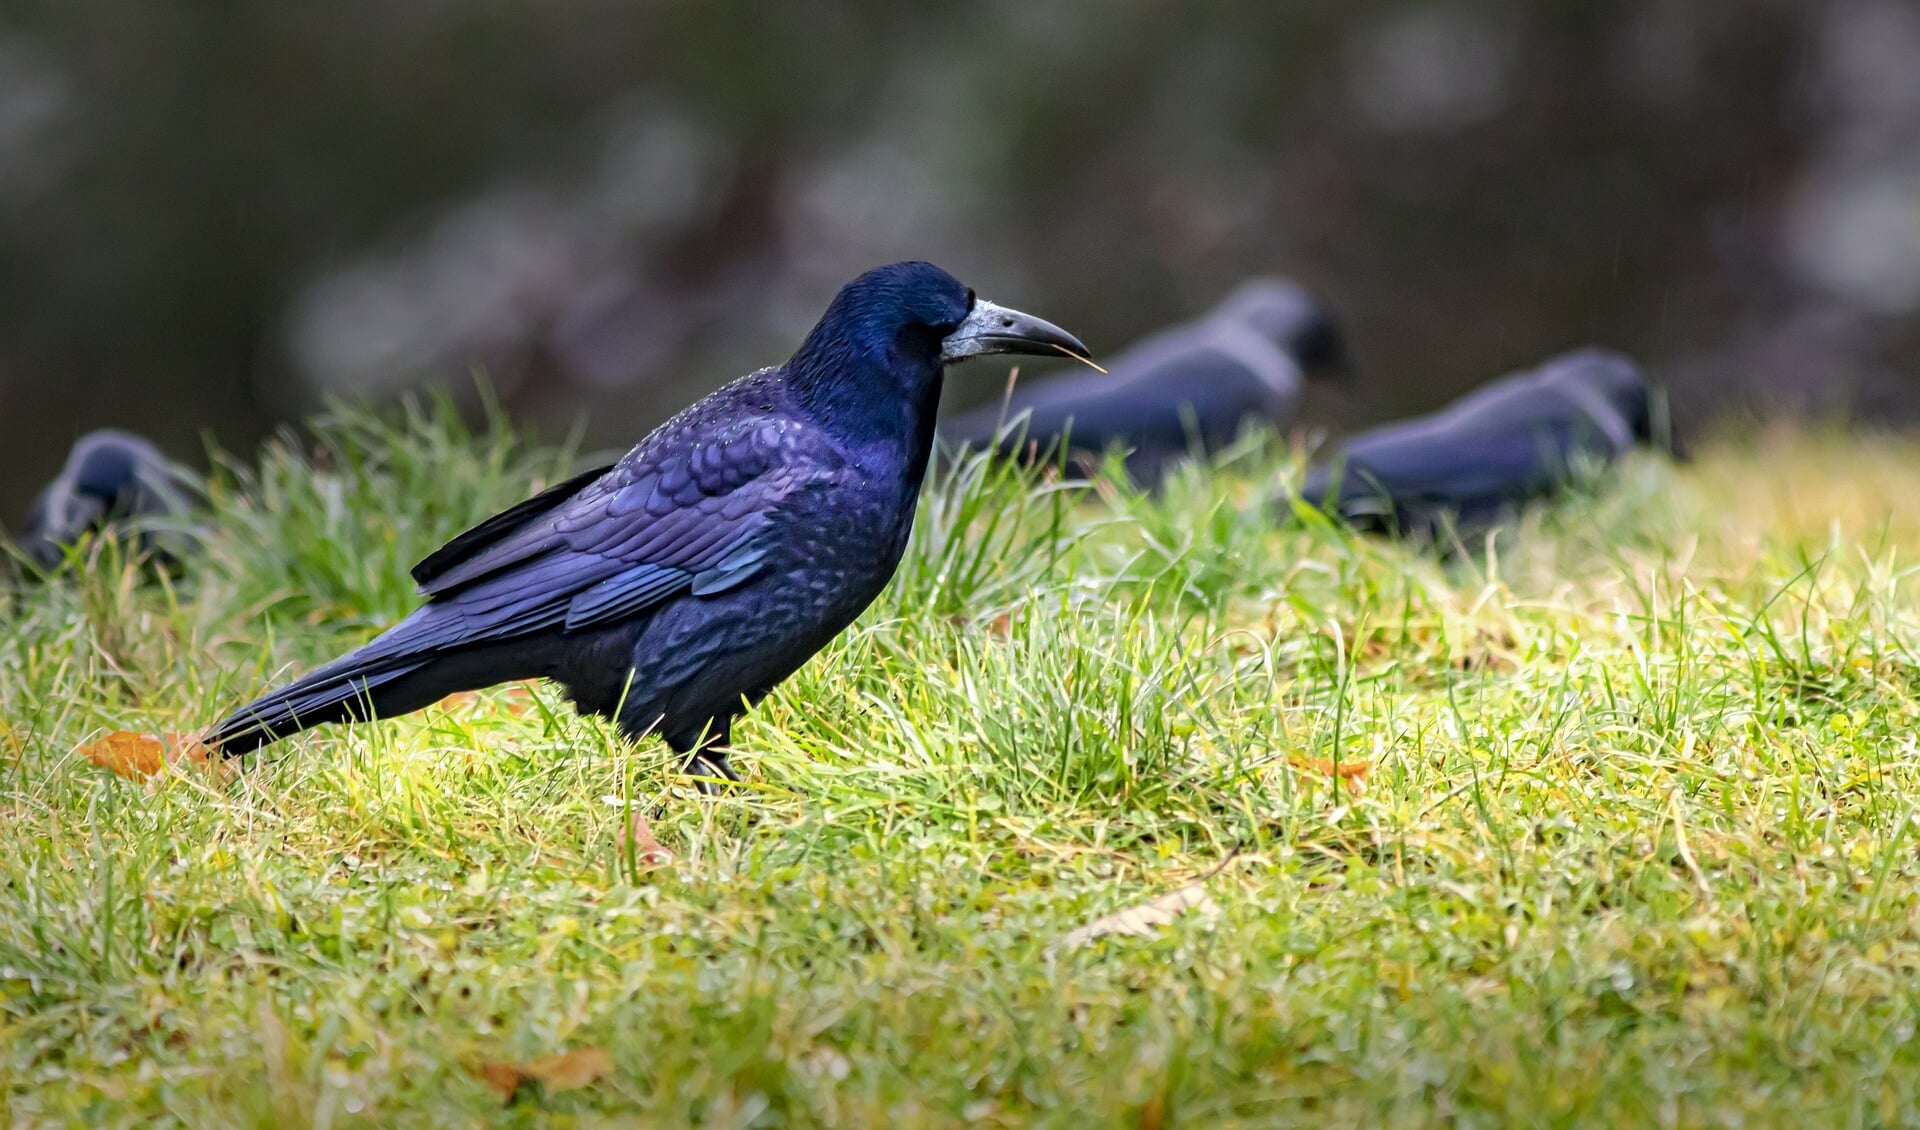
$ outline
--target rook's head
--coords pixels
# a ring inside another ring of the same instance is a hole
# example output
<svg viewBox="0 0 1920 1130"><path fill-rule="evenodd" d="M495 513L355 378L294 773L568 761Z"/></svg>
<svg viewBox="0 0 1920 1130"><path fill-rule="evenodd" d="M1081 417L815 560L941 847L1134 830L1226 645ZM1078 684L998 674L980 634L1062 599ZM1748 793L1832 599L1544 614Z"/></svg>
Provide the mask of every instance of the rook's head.
<svg viewBox="0 0 1920 1130"><path fill-rule="evenodd" d="M1304 287L1284 277L1262 276L1245 281L1216 308L1214 317L1241 323L1286 351L1308 376L1351 377L1353 370L1343 331L1328 310Z"/></svg>
<svg viewBox="0 0 1920 1130"><path fill-rule="evenodd" d="M903 262L871 270L845 286L801 349L801 358L854 354L862 361L880 361L887 369L903 376L937 373L945 365L972 357L998 353L1086 357L1088 350L1077 338L1049 322L981 299L943 269L926 262Z"/></svg>
<svg viewBox="0 0 1920 1130"><path fill-rule="evenodd" d="M104 429L83 436L73 447L65 472L75 491L99 499L111 509L115 503L128 506L143 481L165 465L164 456L145 439L125 432Z"/></svg>
<svg viewBox="0 0 1920 1130"><path fill-rule="evenodd" d="M1596 398L1614 411L1627 426L1635 441L1643 443L1651 440L1651 389L1639 366L1626 356L1607 349L1587 346L1552 359L1542 369L1545 382L1576 390L1580 396Z"/></svg>
<svg viewBox="0 0 1920 1130"><path fill-rule="evenodd" d="M77 440L61 473L36 498L20 540L30 559L50 570L62 560L66 547L89 531L118 520L163 515L185 509L174 470L159 450L139 435L103 428Z"/></svg>

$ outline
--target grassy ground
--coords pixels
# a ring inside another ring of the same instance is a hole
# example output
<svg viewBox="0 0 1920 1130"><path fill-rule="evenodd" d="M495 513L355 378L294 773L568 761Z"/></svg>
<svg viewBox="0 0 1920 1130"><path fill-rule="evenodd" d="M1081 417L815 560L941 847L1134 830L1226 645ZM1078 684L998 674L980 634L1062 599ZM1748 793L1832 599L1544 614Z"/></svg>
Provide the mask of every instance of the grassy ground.
<svg viewBox="0 0 1920 1130"><path fill-rule="evenodd" d="M875 609L735 730L751 793L710 803L681 794L663 748L627 748L550 692L495 691L388 724L305 735L230 781L187 766L146 784L113 777L76 751L108 730L192 730L284 673L337 653L411 607L405 567L465 524L561 472L568 456L462 434L429 410L391 428L345 414L217 485L209 551L171 586L141 585L105 546L83 575L28 594L0 625L0 1105L17 1125L754 1125L1876 1125L1920 1122L1920 764L1916 760L1920 447L1773 436L1714 447L1690 468L1635 462L1606 494L1529 518L1516 537L1450 565L1323 527L1276 528L1256 500L1290 470L1283 449L1255 444L1174 483L1164 498L1028 483L975 464L931 490L903 573ZM1146 934L1056 946L1075 927L1164 895L1223 863L1204 907ZM507 1106L478 1069L597 1048L611 1067L580 1088L528 1086ZM629 807L665 802L652 827L672 861L640 859L626 842Z"/></svg>

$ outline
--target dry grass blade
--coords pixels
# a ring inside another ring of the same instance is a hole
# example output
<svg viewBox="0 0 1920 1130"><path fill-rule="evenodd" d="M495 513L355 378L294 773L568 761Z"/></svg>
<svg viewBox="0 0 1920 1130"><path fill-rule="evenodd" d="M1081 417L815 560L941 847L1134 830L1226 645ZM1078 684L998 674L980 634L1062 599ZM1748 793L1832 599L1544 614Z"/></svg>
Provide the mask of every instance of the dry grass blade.
<svg viewBox="0 0 1920 1130"><path fill-rule="evenodd" d="M1220 909L1207 892L1206 884L1236 857L1231 855L1195 881L1156 898L1098 918L1064 934L1048 946L1047 953L1077 949L1108 935L1147 936L1189 913L1216 914Z"/></svg>
<svg viewBox="0 0 1920 1130"><path fill-rule="evenodd" d="M1063 355L1088 366L1103 375L1108 375L1109 371L1088 357L1080 354L1061 346L1055 345L1052 347Z"/></svg>
<svg viewBox="0 0 1920 1130"><path fill-rule="evenodd" d="M1180 916L1196 910L1206 913L1218 912L1218 908L1201 884L1195 883L1151 900L1099 918L1062 936L1050 949L1067 950L1079 948L1101 937L1111 935L1145 936L1171 923Z"/></svg>

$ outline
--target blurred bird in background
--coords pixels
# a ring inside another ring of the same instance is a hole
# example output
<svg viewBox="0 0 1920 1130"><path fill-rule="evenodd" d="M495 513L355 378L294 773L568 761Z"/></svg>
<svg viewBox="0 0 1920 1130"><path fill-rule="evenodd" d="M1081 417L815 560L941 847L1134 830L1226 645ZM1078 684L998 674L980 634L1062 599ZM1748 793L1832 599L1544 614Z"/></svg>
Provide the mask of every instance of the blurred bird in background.
<svg viewBox="0 0 1920 1130"><path fill-rule="evenodd" d="M1496 379L1435 413L1363 431L1338 443L1330 460L1309 470L1300 493L1301 501L1336 515L1359 529L1432 539L1450 521L1457 532L1482 530L1512 515L1525 501L1550 495L1605 466L1651 438L1651 391L1641 369L1624 355L1598 348L1585 348L1553 357L1535 369Z"/></svg>
<svg viewBox="0 0 1920 1130"><path fill-rule="evenodd" d="M154 519L177 519L191 511L192 478L143 437L121 430L103 429L86 434L76 442L61 472L35 498L18 540L23 555L41 571L50 571L62 564L67 550L88 534L114 528L133 535L135 546L166 561L188 550L191 540L178 528L163 529Z"/></svg>
<svg viewBox="0 0 1920 1130"><path fill-rule="evenodd" d="M1099 456L1115 445L1125 450L1128 473L1142 485L1154 485L1172 462L1191 454L1213 452L1230 443L1247 423L1262 422L1281 432L1294 424L1305 378L1350 372L1345 341L1333 318L1302 286L1284 278L1260 277L1246 281L1205 316L1155 332L1112 357L1108 375L1073 373L1021 384L1006 397L945 422L940 438L955 447L1000 445L1008 454L1055 452L1063 440L1074 454Z"/></svg>

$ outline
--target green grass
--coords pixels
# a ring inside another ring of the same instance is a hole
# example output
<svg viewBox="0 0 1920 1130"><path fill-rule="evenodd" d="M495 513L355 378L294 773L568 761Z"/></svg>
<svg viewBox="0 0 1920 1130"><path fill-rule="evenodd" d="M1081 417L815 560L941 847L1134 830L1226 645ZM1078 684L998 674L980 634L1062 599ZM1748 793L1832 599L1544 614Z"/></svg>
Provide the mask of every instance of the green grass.
<svg viewBox="0 0 1920 1130"><path fill-rule="evenodd" d="M412 606L406 566L464 525L566 471L569 453L522 449L496 427L470 436L431 407L388 423L342 411L213 485L207 551L169 584L143 584L110 543L85 548L80 573L23 595L0 632L0 1120L19 1125L1197 1125L1876 1125L1920 1123L1920 763L1916 757L1920 447L1892 441L1762 435L1712 446L1690 467L1631 462L1607 492L1527 517L1516 535L1447 564L1318 524L1278 528L1259 499L1298 468L1281 445L1254 440L1153 498L967 463L930 489L906 565L875 608L734 730L749 790L715 802L685 795L661 746L628 747L544 688L530 711L501 691L380 725L302 735L232 781L184 768L147 785L110 776L76 751L108 730L192 730L276 679L359 641ZM1219 912L1050 954L1068 930L1177 888L1238 852L1207 885ZM604 1047L615 1068L592 1086L501 1101L474 1066ZM628 805L665 805L652 828L676 859L647 870L622 845ZM1314 759L1368 767L1359 783L1328 775Z"/></svg>

